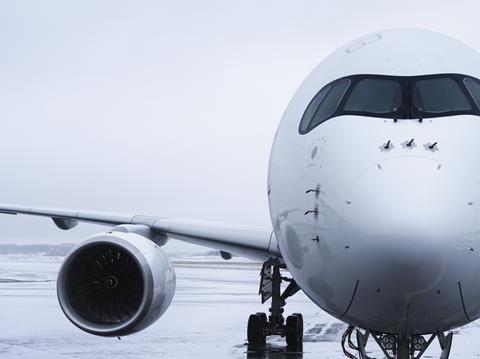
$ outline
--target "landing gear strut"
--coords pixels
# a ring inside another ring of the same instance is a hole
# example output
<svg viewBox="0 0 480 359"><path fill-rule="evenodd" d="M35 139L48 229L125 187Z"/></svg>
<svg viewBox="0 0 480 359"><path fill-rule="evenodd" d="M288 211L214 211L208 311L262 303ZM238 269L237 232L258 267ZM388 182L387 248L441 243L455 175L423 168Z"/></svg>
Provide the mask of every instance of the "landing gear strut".
<svg viewBox="0 0 480 359"><path fill-rule="evenodd" d="M264 313L258 313L250 315L248 323L248 341L250 345L265 345L266 337L274 335L278 335L282 337L286 337L287 346L297 347L302 345L303 339L303 318L302 314L296 313L287 317L286 322L283 316L284 308L286 304L286 299L299 291L299 287L293 279L286 278L281 276L280 269L283 265L277 260L272 260L264 263L260 274L261 280L259 293L262 297L262 304L271 299L270 315L268 316ZM281 293L281 285L282 281L290 282L285 290Z"/></svg>
<svg viewBox="0 0 480 359"><path fill-rule="evenodd" d="M349 326L342 338L342 346L346 357L352 359L372 359L367 356L366 347L369 337L372 337L384 354L387 359L421 359L436 337L438 339L441 349L441 355L439 359L449 359L453 336L453 332L445 336L443 332L435 333L429 336L419 335L415 335L408 337L369 331L367 330L363 332L351 326ZM347 343L350 349L358 352L358 357L349 352L346 347ZM354 331L356 332L357 345L354 344L351 337Z"/></svg>

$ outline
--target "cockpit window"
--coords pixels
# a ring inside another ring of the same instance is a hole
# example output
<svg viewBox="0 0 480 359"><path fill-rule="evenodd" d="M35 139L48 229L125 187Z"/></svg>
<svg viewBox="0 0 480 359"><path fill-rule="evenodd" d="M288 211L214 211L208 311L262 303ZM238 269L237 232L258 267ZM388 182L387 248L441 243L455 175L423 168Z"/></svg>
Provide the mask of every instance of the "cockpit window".
<svg viewBox="0 0 480 359"><path fill-rule="evenodd" d="M473 98L478 108L479 106L480 108L480 84L479 80L472 78L464 78L464 83L469 91L470 94Z"/></svg>
<svg viewBox="0 0 480 359"><path fill-rule="evenodd" d="M322 123L334 117L345 115L355 115L369 117L390 118L395 120L406 119L420 119L455 115L468 114L480 116L480 80L472 77L458 74L440 74L436 75L415 76L353 75L329 83L318 92L311 101L302 117L299 128L299 134L305 134Z"/></svg>
<svg viewBox="0 0 480 359"><path fill-rule="evenodd" d="M450 113L461 111L468 111L472 109L466 93L461 88L457 81L449 77L442 78L434 78L416 81L413 87L413 101L415 108L419 111L433 114Z"/></svg>
<svg viewBox="0 0 480 359"><path fill-rule="evenodd" d="M300 131L310 131L307 129L315 127L327 119L330 118L337 108L350 83L350 79L342 79L324 87L313 99L308 106L302 118L300 126Z"/></svg>
<svg viewBox="0 0 480 359"><path fill-rule="evenodd" d="M397 112L401 105L402 99L402 88L399 82L394 80L378 79L362 79L353 88L344 107L344 111L349 112L364 112L381 114Z"/></svg>

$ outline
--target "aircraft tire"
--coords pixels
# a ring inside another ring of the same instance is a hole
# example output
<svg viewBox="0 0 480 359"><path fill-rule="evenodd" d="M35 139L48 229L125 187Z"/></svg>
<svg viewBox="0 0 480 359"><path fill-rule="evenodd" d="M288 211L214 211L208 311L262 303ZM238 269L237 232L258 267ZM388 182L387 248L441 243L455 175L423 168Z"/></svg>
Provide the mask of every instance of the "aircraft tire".
<svg viewBox="0 0 480 359"><path fill-rule="evenodd" d="M248 321L247 335L249 344L253 344L257 345L265 343L265 323L262 316L258 314L251 314Z"/></svg>
<svg viewBox="0 0 480 359"><path fill-rule="evenodd" d="M287 317L286 326L286 341L288 346L293 347L297 347L301 345L302 341L301 335L300 332L300 318L297 316L292 315L292 316Z"/></svg>

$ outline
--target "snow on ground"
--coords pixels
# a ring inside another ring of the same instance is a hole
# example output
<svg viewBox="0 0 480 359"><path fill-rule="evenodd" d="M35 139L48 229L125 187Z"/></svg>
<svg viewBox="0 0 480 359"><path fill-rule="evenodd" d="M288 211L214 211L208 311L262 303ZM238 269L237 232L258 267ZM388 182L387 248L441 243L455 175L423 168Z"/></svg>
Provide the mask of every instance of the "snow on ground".
<svg viewBox="0 0 480 359"><path fill-rule="evenodd" d="M58 257L38 256L6 255L0 257L0 359L61 358L98 358L105 357L126 358L288 358L344 358L339 344L345 325L320 310L301 293L290 299L285 313L302 312L305 318L305 342L302 353L287 351L282 338L270 338L268 346L263 350L257 351L249 350L246 344L246 322L251 313L269 310L267 305L260 305L258 294L258 276L261 264L235 258L227 262L215 257L200 256L175 258L173 262L177 273L177 291L171 306L161 319L145 331L119 340L92 336L75 328L63 315L56 301L55 280L62 258ZM455 336L452 358L480 358L480 348L476 339L480 338L480 324L473 323L463 329ZM424 358L439 358L436 344ZM371 356L382 357L372 345Z"/></svg>

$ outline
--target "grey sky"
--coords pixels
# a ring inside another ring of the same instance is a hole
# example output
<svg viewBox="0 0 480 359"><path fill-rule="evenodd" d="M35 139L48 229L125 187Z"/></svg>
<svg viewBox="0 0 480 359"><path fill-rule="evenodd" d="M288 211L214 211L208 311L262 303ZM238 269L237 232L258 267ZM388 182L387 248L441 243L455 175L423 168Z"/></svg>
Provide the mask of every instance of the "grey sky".
<svg viewBox="0 0 480 359"><path fill-rule="evenodd" d="M0 164L0 201L5 203L100 210L205 219L262 226L270 226L266 193L266 177L270 147L277 124L291 96L308 72L331 51L358 36L380 29L396 27L420 27L440 31L459 38L480 50L478 15L479 6L476 1L439 2L435 1L194 1L32 1L0 1ZM102 229L86 224L68 233L57 231L46 219L0 216L0 243L75 241Z"/></svg>

